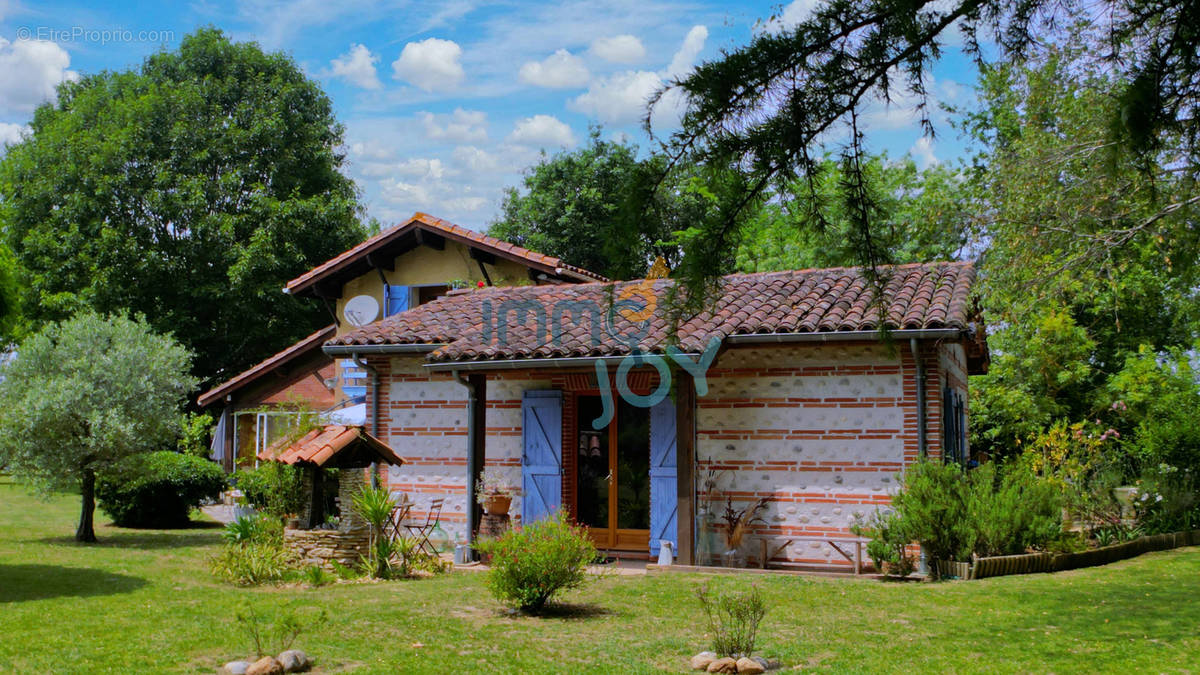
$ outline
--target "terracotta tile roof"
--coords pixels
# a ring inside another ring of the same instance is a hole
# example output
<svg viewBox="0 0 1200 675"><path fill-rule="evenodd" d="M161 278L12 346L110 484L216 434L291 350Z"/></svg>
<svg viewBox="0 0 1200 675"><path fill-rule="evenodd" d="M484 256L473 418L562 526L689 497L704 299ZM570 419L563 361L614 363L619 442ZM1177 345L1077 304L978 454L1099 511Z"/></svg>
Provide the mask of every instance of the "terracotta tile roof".
<svg viewBox="0 0 1200 675"><path fill-rule="evenodd" d="M486 289L450 295L346 334L326 344L333 345L444 344L429 356L430 361L447 361L623 355L636 349L652 353L664 350L672 333L665 312L653 310L664 302L671 280ZM684 320L676 333L679 348L686 352L701 352L712 337L722 340L731 335L812 333L894 329L968 328L968 293L976 275L972 262L903 265L879 269L883 279L883 319L873 286L856 267L731 275L722 278L722 292L711 308Z"/></svg>
<svg viewBox="0 0 1200 675"><path fill-rule="evenodd" d="M581 281L608 281L604 276L566 263L559 258L532 251L418 211L408 221L380 233L288 282L283 291L289 293L299 293L321 280L349 266L375 251L385 247L415 230L423 230L467 245L497 256L519 262L548 273Z"/></svg>
<svg viewBox="0 0 1200 675"><path fill-rule="evenodd" d="M257 456L261 460L272 460L291 465L298 464L311 464L319 467L327 465L337 465L336 457L348 449L355 448L366 451L365 456L360 458L399 466L404 462L391 448L365 431L364 427L356 425L326 425L312 430L298 440L283 448L274 446L263 451Z"/></svg>
<svg viewBox="0 0 1200 675"><path fill-rule="evenodd" d="M331 325L317 331L279 352L200 395L197 402L201 407L205 407L222 399L228 394L232 393L293 360L311 352L319 351L322 345L336 334L336 325Z"/></svg>

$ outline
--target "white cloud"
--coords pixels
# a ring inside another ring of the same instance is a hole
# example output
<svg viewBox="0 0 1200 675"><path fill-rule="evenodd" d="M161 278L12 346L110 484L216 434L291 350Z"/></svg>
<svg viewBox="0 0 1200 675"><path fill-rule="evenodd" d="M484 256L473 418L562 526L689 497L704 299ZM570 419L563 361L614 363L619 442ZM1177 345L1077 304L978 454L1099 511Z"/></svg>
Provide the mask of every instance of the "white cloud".
<svg viewBox="0 0 1200 675"><path fill-rule="evenodd" d="M681 47L675 54L667 70L667 77L673 78L685 75L693 69L696 59L703 48L708 36L708 29L702 25L696 25L688 32Z"/></svg>
<svg viewBox="0 0 1200 675"><path fill-rule="evenodd" d="M771 33L777 33L795 26L811 17L818 7L823 4L823 0L795 0L784 7L782 11L773 19L760 24L762 29Z"/></svg>
<svg viewBox="0 0 1200 675"><path fill-rule="evenodd" d="M533 61L527 62L520 68L519 76L522 81L537 86L548 88L569 88L580 87L587 83L590 74L582 59L564 49L560 49L541 62Z"/></svg>
<svg viewBox="0 0 1200 675"><path fill-rule="evenodd" d="M625 71L594 81L587 91L568 102L568 108L591 116L609 124L626 124L638 121L644 116L647 104L651 96L665 85L665 79L685 75L693 66L707 38L708 32L704 26L697 25L690 30L665 71L660 72L644 71ZM682 110L682 97L672 89L655 106L655 118L670 123L676 123Z"/></svg>
<svg viewBox="0 0 1200 675"><path fill-rule="evenodd" d="M428 179L439 180L446 176L447 172L446 168L440 159L412 158L393 165L393 173L403 176L421 179Z"/></svg>
<svg viewBox="0 0 1200 675"><path fill-rule="evenodd" d="M458 166L474 174L497 172L505 168L501 166L499 158L494 154L475 146L457 146L452 153L452 159Z"/></svg>
<svg viewBox="0 0 1200 675"><path fill-rule="evenodd" d="M914 144L909 151L919 168L923 170L939 163L939 161L934 152L934 142L927 136L921 136Z"/></svg>
<svg viewBox="0 0 1200 675"><path fill-rule="evenodd" d="M68 69L71 56L56 43L47 41L19 40L12 42L0 37L0 109L16 113L28 113L45 101L54 101L56 97L56 87L60 82L78 80L79 74Z"/></svg>
<svg viewBox="0 0 1200 675"><path fill-rule="evenodd" d="M626 34L596 39L591 45L591 52L600 58L610 62L628 64L638 63L644 60L646 56L646 49L640 40L632 35Z"/></svg>
<svg viewBox="0 0 1200 675"><path fill-rule="evenodd" d="M643 116L649 97L664 84L658 73L646 71L625 71L593 82L589 90L567 103L569 109L589 115L609 124L622 124L636 122Z"/></svg>
<svg viewBox="0 0 1200 675"><path fill-rule="evenodd" d="M31 133L30 127L23 125L0 122L0 154L8 147L7 146L20 142L25 134Z"/></svg>
<svg viewBox="0 0 1200 675"><path fill-rule="evenodd" d="M487 140L487 113L480 111L470 111L458 108L449 114L437 114L426 112L419 113L418 117L422 124L423 130L428 138L434 140L445 140L458 143L469 143Z"/></svg>
<svg viewBox="0 0 1200 675"><path fill-rule="evenodd" d="M349 52L333 60L331 64L332 68L332 75L364 89L380 89L382 85L377 76L375 64L380 58L372 54L366 46L359 44L352 44Z"/></svg>
<svg viewBox="0 0 1200 675"><path fill-rule="evenodd" d="M429 206L433 203L430 190L426 187L421 185L399 181L395 179L385 179L380 182L382 195L388 200L412 205L412 211Z"/></svg>
<svg viewBox="0 0 1200 675"><path fill-rule="evenodd" d="M575 145L576 141L570 127L553 116L539 114L516 122L513 132L508 137L509 142L521 145L537 147L570 147Z"/></svg>
<svg viewBox="0 0 1200 675"><path fill-rule="evenodd" d="M428 92L452 90L460 85L466 76L460 61L463 53L461 48L456 42L435 38L429 38L419 42L411 42L405 45L399 57L392 64L395 79L404 80Z"/></svg>
<svg viewBox="0 0 1200 675"><path fill-rule="evenodd" d="M349 148L352 155L358 157L370 160L387 160L394 156L392 152L383 146L361 142L355 142L350 144Z"/></svg>

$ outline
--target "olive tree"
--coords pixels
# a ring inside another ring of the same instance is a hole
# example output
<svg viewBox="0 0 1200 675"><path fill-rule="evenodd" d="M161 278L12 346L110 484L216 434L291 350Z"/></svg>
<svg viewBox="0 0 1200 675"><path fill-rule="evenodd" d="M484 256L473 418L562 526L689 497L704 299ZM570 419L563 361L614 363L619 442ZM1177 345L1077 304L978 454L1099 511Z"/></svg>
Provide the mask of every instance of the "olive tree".
<svg viewBox="0 0 1200 675"><path fill-rule="evenodd" d="M3 367L0 385L0 463L44 492L79 489L83 506L75 539L80 542L96 542L93 521L96 474L125 456L158 449L173 442L180 427L181 404L198 381L189 374L191 354L172 337L154 333L141 318L107 317L87 311L60 323L49 324L20 343L15 357Z"/></svg>

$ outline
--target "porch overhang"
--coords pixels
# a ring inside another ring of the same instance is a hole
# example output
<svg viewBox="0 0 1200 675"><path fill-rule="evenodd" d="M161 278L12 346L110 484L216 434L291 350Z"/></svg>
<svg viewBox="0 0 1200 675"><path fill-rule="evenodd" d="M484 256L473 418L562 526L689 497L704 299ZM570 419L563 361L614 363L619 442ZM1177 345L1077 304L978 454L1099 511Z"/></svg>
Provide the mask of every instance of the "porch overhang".
<svg viewBox="0 0 1200 675"><path fill-rule="evenodd" d="M284 447L274 446L259 453L258 458L265 461L277 461L285 464L311 466L319 468L365 468L377 463L399 466L405 462L389 446L376 438L359 425L326 425L312 430L299 439Z"/></svg>
<svg viewBox="0 0 1200 675"><path fill-rule="evenodd" d="M593 367L596 362L615 365L629 358L640 359L647 366L647 359L652 356L662 359L672 358L662 354L618 355L572 357L482 360L425 363L423 367L433 371L471 371L556 368L564 369ZM693 360L698 359L703 355L689 352L677 355Z"/></svg>

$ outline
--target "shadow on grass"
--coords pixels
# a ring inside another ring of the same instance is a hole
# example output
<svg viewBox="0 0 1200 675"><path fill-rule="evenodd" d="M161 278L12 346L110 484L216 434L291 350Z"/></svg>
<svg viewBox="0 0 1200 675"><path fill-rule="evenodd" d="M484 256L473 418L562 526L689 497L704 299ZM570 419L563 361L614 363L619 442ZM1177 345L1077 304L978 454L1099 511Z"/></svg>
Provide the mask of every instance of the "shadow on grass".
<svg viewBox="0 0 1200 675"><path fill-rule="evenodd" d="M512 616L526 617L549 620L564 620L568 621L584 620L616 615L614 611L606 607L587 603L576 604L572 603L554 603L546 606L535 612L523 612L514 610L510 612Z"/></svg>
<svg viewBox="0 0 1200 675"><path fill-rule="evenodd" d="M148 584L142 578L95 569L52 565L20 564L12 565L0 564L0 603L18 602L60 597L82 597L128 593Z"/></svg>
<svg viewBox="0 0 1200 675"><path fill-rule="evenodd" d="M46 537L32 540L43 544L88 547L144 549L169 549L204 546L217 544L222 541L221 524L195 523L193 527L185 529L168 531L156 530L142 530L111 527L97 530L98 543L94 544L78 544L72 536Z"/></svg>

